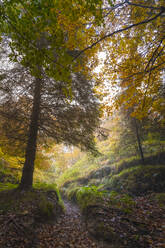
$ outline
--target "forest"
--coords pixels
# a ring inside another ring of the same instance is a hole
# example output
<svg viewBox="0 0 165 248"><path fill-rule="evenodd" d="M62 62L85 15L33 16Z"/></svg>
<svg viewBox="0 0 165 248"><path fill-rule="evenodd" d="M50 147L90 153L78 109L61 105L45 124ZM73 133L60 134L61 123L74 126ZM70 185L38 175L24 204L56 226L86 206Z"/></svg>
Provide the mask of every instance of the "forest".
<svg viewBox="0 0 165 248"><path fill-rule="evenodd" d="M0 7L0 199L0 248L149 248L165 248L165 242L165 4L164 0L0 0Z"/></svg>

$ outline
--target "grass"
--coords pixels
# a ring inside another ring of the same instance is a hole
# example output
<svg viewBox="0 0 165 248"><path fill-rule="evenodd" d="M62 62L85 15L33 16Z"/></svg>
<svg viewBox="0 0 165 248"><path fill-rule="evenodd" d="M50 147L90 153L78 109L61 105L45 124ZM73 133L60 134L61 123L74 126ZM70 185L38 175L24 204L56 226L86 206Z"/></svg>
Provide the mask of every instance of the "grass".
<svg viewBox="0 0 165 248"><path fill-rule="evenodd" d="M74 166L65 171L56 181L58 186L60 187L65 183L68 181L72 181L86 176L91 172L99 168L100 168L99 159L97 158L90 157L90 159L87 155L83 155L85 156L80 160L74 164Z"/></svg>
<svg viewBox="0 0 165 248"><path fill-rule="evenodd" d="M90 159L86 156L84 156L81 160L76 163L70 168L64 172L64 174L58 178L57 183L60 188L64 187L66 192L69 185L69 184L76 183L76 186L94 185L99 186L99 185L104 183L105 187L110 188L111 184L109 177L113 177L113 180L115 175L121 176L121 172L126 174L128 172L129 174L134 173L135 173L136 169L136 168L141 166L141 161L137 156L133 156L128 158L121 159L120 161L113 163L112 164L110 159L108 160L107 156L104 155L97 158L90 158ZM152 167L157 167L157 170L159 170L159 165L164 163L164 155L159 156L159 155L160 154L146 157L146 163L145 168L150 165L153 170L151 171L151 175L154 168ZM103 170L107 168L105 167L110 168L110 173L109 175L105 173L103 177L100 172L100 178L98 175L97 179L94 175L98 173L99 173L100 170ZM157 162L157 158L161 159L159 160L160 164L158 163ZM119 192L119 188L117 185L117 189ZM132 180L135 180L135 176L134 178ZM115 184L114 182L113 187ZM144 168L143 165L142 168ZM140 179L139 182L140 184ZM133 181L132 182L133 185Z"/></svg>
<svg viewBox="0 0 165 248"><path fill-rule="evenodd" d="M17 184L7 183L0 183L0 191L9 190L15 189L19 186Z"/></svg>
<svg viewBox="0 0 165 248"><path fill-rule="evenodd" d="M117 163L98 168L97 164L91 172L89 172L91 169L83 170L80 163L76 168L74 167L65 172L65 176L64 181L62 180L64 186L61 187L62 192L70 199L76 201L77 193L81 187L86 186L90 187L94 185L99 187L100 185L104 191L104 189L110 191L114 190L120 193L125 193L131 195L141 195L150 191L157 192L163 192L165 188L165 180L164 182L165 174L165 166L158 164L154 164L156 160L154 156L145 159L152 163L151 165L141 165L140 160L133 156L133 157L121 160ZM107 168L107 167L111 168L110 174L105 174L103 178L101 174L99 177L94 177L99 171ZM82 171L81 177L70 177L70 172L73 172L75 169L81 171ZM163 156L161 159L161 164L163 161ZM92 169L94 164L92 162ZM88 164L86 162L85 166ZM89 173L86 175L87 171ZM64 183L68 182L66 185ZM84 173L85 177L83 178Z"/></svg>
<svg viewBox="0 0 165 248"><path fill-rule="evenodd" d="M114 190L118 191L119 192L127 193L135 195L140 195L147 192L151 191L156 192L163 192L165 188L165 180L164 182L165 174L165 166L161 165L154 166L152 165L143 166L139 165L139 166L129 168L122 171L118 174L111 177L108 183L104 187L105 189Z"/></svg>

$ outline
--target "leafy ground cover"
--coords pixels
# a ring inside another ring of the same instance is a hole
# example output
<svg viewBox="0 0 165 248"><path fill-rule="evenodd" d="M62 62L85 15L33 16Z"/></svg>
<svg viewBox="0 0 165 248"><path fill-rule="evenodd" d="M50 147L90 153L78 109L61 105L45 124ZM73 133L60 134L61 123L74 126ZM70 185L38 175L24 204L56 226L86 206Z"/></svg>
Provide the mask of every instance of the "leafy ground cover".
<svg viewBox="0 0 165 248"><path fill-rule="evenodd" d="M94 240L92 236L90 236L85 223L81 216L81 214L78 208L74 205L67 201L65 201L65 207L66 211L65 212L58 220L54 225L46 224L45 226L44 224L36 230L36 233L38 241L38 247L43 248L54 248L58 247L65 248L88 248L86 247L95 248L113 248L113 245L112 247L108 245L101 241L101 242Z"/></svg>
<svg viewBox="0 0 165 248"><path fill-rule="evenodd" d="M138 197L132 200L127 202L128 199L123 199L123 196L118 196L114 204L114 200L103 201L102 205L90 205L87 207L85 212L87 227L90 233L95 236L107 240L111 243L117 243L119 247L150 247L154 248L156 247L163 248L165 241L165 210L164 206L157 202L154 195L147 195L149 196Z"/></svg>
<svg viewBox="0 0 165 248"><path fill-rule="evenodd" d="M4 190L0 192L0 207L1 205L0 214L0 247L5 248L9 247L16 248L20 247L23 248L46 248L54 248L58 247L65 248L84 248L88 247L95 248L101 248L106 247L103 242L96 242L89 234L84 221L81 217L81 214L77 206L65 201L65 210L64 212L59 201L60 194L54 190L57 186L53 185L37 184L32 191L26 192L20 192L16 189Z"/></svg>
<svg viewBox="0 0 165 248"><path fill-rule="evenodd" d="M53 221L57 220L57 219L63 211L63 206L60 198L59 197L59 193L55 190L55 186L51 185L36 185L33 190L27 192L18 190L15 185L9 185L8 190L6 184L6 190L1 190L0 195L0 247L4 248L9 247L15 248L16 247L35 247L36 243L36 236L35 231L37 226L40 226L42 222Z"/></svg>
<svg viewBox="0 0 165 248"><path fill-rule="evenodd" d="M88 247L99 248L131 248L133 247L142 248L146 247L151 248L164 248L165 226L165 193L154 193L147 196L142 196L133 198L125 194L119 194L116 192L107 193L106 191L102 192L98 187L86 187L77 189L76 198L78 203L81 208L83 215L83 220L79 210L76 206L68 202L65 202L65 211L60 215L56 208L54 221L46 221L50 218L52 220L52 209L50 203L57 204L57 194L51 191L52 186L45 185L45 189L36 189L26 195L22 192L22 197L14 190L8 191L7 198L13 198L3 210L1 208L0 219L1 230L0 237L0 247L7 248L5 247L40 248L44 247L49 248L61 247L62 248L84 248ZM0 202L6 195L7 191L1 191ZM16 204L17 198L19 196L19 205ZM15 199L15 206L12 201ZM93 238L100 239L97 241ZM37 188L41 187L37 184ZM49 210L51 214L49 217ZM58 218L56 218L58 212Z"/></svg>
<svg viewBox="0 0 165 248"><path fill-rule="evenodd" d="M107 241L115 247L135 247L140 248L145 247L152 248L156 247L163 248L165 241L165 193L151 193L147 195L133 198L126 194L120 194L114 191L109 192L107 191L102 191L93 185L92 187L80 187L76 189L74 194L70 190L69 198L77 202L80 207L85 218L86 226L90 234L98 239Z"/></svg>

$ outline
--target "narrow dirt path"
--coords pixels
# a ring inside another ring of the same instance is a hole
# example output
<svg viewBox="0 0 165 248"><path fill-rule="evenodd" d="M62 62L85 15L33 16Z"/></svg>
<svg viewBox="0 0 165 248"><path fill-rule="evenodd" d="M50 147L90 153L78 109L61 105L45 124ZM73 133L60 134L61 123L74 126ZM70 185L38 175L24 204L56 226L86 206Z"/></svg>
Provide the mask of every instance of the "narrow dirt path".
<svg viewBox="0 0 165 248"><path fill-rule="evenodd" d="M92 248L112 248L111 246L106 244L101 241L97 242L91 237L86 229L86 227L81 215L80 211L77 206L73 204L68 201L64 200L65 207L66 211L59 219L56 224L51 224L53 225L48 224L45 226L44 224L45 232L44 232L43 228L39 229L41 230L38 234L39 241L38 246L38 248Z"/></svg>

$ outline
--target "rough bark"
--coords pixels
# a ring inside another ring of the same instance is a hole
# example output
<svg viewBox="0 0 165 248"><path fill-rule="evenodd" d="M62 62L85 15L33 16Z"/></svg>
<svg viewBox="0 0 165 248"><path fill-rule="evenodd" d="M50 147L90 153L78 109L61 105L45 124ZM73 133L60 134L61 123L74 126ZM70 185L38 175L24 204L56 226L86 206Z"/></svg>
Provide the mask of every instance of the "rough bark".
<svg viewBox="0 0 165 248"><path fill-rule="evenodd" d="M33 180L34 165L36 153L37 139L38 129L39 123L40 109L41 93L42 83L42 79L40 78L36 78L35 83L34 95L32 112L30 124L29 129L28 139L25 156L25 161L22 174L21 182L19 187L22 191L22 189L26 190L32 188Z"/></svg>

